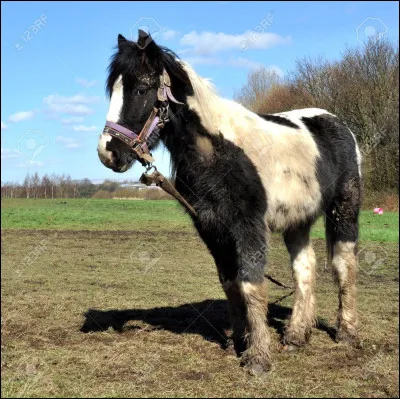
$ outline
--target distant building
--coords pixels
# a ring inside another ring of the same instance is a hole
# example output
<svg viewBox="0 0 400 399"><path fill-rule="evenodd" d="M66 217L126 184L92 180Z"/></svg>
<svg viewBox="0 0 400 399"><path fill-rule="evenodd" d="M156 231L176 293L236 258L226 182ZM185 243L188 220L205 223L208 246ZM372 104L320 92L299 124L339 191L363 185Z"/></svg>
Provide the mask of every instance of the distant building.
<svg viewBox="0 0 400 399"><path fill-rule="evenodd" d="M140 190L147 189L158 189L158 187L154 185L150 186L147 186L139 182L135 182L137 183L125 183L120 185L120 188L136 189Z"/></svg>

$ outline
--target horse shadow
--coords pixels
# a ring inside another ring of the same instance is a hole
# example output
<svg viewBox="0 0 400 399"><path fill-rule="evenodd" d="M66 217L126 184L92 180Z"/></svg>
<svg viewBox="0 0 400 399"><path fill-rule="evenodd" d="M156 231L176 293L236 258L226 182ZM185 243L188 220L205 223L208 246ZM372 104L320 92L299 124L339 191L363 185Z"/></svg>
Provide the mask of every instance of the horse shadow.
<svg viewBox="0 0 400 399"><path fill-rule="evenodd" d="M217 300L207 300L180 305L175 307L171 306L146 309L110 310L104 310L89 309L84 315L85 319L80 331L85 333L105 331L111 328L118 332L135 329L142 329L142 326L133 324L125 326L127 322L141 321L149 325L145 330L167 330L176 334L190 333L200 335L206 340L218 343L222 349L227 349L231 342L227 334L230 327L226 300L219 299ZM285 321L290 315L293 309L272 302L268 307L267 315L269 326L275 329L279 335L283 337ZM325 332L334 340L336 330L319 318L315 327Z"/></svg>

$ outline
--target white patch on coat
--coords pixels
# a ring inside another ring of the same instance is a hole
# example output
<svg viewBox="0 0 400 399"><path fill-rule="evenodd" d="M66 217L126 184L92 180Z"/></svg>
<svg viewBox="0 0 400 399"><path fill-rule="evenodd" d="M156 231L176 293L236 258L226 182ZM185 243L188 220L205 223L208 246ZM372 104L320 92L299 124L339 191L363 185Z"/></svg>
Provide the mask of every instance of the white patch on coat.
<svg viewBox="0 0 400 399"><path fill-rule="evenodd" d="M111 122L118 123L120 113L122 108L123 102L123 92L122 75L120 75L114 84L113 89L111 96L109 110L107 115L106 120ZM112 136L106 133L102 133L100 136L97 149L99 158L104 165L109 168L114 166L114 156L112 152L106 149L107 142L111 141Z"/></svg>
<svg viewBox="0 0 400 399"><path fill-rule="evenodd" d="M106 148L107 142L111 141L112 137L112 136L106 133L105 135L104 133L100 135L100 136L97 149L99 157L101 161L104 165L108 167L112 166L113 160L113 156L112 152L107 150Z"/></svg>
<svg viewBox="0 0 400 399"><path fill-rule="evenodd" d="M353 132L349 130L354 140L356 152L358 169L360 178L362 175L362 169L361 171L362 163L362 156L358 146L357 140Z"/></svg>
<svg viewBox="0 0 400 399"><path fill-rule="evenodd" d="M340 282L346 281L348 277L349 269L357 268L357 259L354 253L356 242L346 242L338 241L334 246L333 252L332 265L338 277Z"/></svg>
<svg viewBox="0 0 400 399"><path fill-rule="evenodd" d="M289 226L313 216L318 213L321 201L321 193L316 174L316 164L320 155L316 144L310 132L299 118L305 116L312 116L329 113L320 109L311 109L299 110L278 114L296 123L299 129L292 128L265 120L236 102L221 98L216 94L210 82L198 76L188 64L183 62L182 64L193 86L194 95L187 98L188 107L197 113L204 127L212 134L222 134L224 138L241 147L257 168L268 198L268 208L266 216L266 221L270 229L276 231L283 230Z"/></svg>
<svg viewBox="0 0 400 399"><path fill-rule="evenodd" d="M289 330L295 332L299 330L302 331L314 325L315 317L315 298L314 294L316 259L311 243L303 248L301 250L292 260L292 267L295 280L296 291L295 292L295 300L289 326Z"/></svg>
<svg viewBox="0 0 400 399"><path fill-rule="evenodd" d="M336 275L340 288L340 303L338 320L339 324L338 328L346 330L353 334L357 333L358 316L356 309L356 277L358 265L355 249L356 243L340 241L334 244L333 253L332 266Z"/></svg>
<svg viewBox="0 0 400 399"><path fill-rule="evenodd" d="M123 104L123 90L122 75L120 75L114 84L110 102L109 110L107 115L106 120L111 122L118 123Z"/></svg>
<svg viewBox="0 0 400 399"><path fill-rule="evenodd" d="M317 108L306 108L304 109L298 109L294 110L275 114L281 116L286 117L292 121L297 124L296 120L297 121L301 120L302 117L310 118L321 115L326 114L328 114L333 116L335 116L327 111L328 110Z"/></svg>
<svg viewBox="0 0 400 399"><path fill-rule="evenodd" d="M241 291L246 295L251 295L259 289L259 285L249 282L241 282Z"/></svg>
<svg viewBox="0 0 400 399"><path fill-rule="evenodd" d="M310 244L302 249L292 261L292 266L297 286L304 296L307 291L308 291L313 284L315 277L315 273L316 259L314 251Z"/></svg>

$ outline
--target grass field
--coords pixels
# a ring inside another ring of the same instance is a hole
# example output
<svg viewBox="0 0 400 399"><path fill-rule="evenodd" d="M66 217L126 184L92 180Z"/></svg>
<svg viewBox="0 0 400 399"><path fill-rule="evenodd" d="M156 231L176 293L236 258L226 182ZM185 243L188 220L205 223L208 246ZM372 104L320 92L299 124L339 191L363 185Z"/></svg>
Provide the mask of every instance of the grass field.
<svg viewBox="0 0 400 399"><path fill-rule="evenodd" d="M275 302L290 291L269 284L269 322L273 340L274 371L261 378L249 377L239 366L239 361L227 345L229 330L225 298L211 257L193 229L188 218L174 201L67 200L5 200L2 204L2 397L179 397L183 396L220 397L398 397L398 294L398 213L386 213L381 216L362 211L361 224L359 291L362 349L351 349L332 340L337 304L337 292L330 270L325 267L325 246L322 220L313 229L314 245L318 259L317 286L318 325L308 346L298 352L284 353L280 351L279 338L292 306L292 297ZM273 235L271 241L268 270L277 279L291 285L289 259L280 237Z"/></svg>
<svg viewBox="0 0 400 399"><path fill-rule="evenodd" d="M99 230L105 229L126 230L146 229L192 231L192 227L188 217L182 210L179 204L175 201L163 200L144 201L138 200L117 200L101 199L89 200L79 199L49 200L39 199L35 200L17 199L10 200L6 199L2 204L2 229L12 229ZM384 242L399 242L399 214L394 212L386 212L382 215L376 215L369 211L362 211L360 222L362 226L360 233L361 239ZM312 233L314 238L324 238L324 231L323 220L319 219L314 227Z"/></svg>

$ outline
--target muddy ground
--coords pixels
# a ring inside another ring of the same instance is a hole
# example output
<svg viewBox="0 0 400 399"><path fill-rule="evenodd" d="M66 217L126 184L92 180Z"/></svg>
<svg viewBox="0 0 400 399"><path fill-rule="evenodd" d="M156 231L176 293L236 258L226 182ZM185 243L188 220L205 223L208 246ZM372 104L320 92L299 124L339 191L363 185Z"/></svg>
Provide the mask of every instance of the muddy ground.
<svg viewBox="0 0 400 399"><path fill-rule="evenodd" d="M270 284L269 320L273 343L274 370L261 378L248 376L239 365L239 361L226 342L230 333L225 299L212 259L195 232L84 231L2 230L2 397L81 397L198 396L213 397L398 397L398 294L398 248L396 243L368 244L371 253L384 257L384 263L375 267L367 257L361 259L359 278L359 306L361 321L362 349L352 349L333 341L337 304L337 291L330 271L325 267L325 243L321 240L313 240L318 258L317 299L319 323L308 346L294 353L281 353L279 341L285 321L290 314L293 296L273 304L290 291ZM288 284L292 284L288 256L280 238L273 237L270 252L269 274Z"/></svg>

